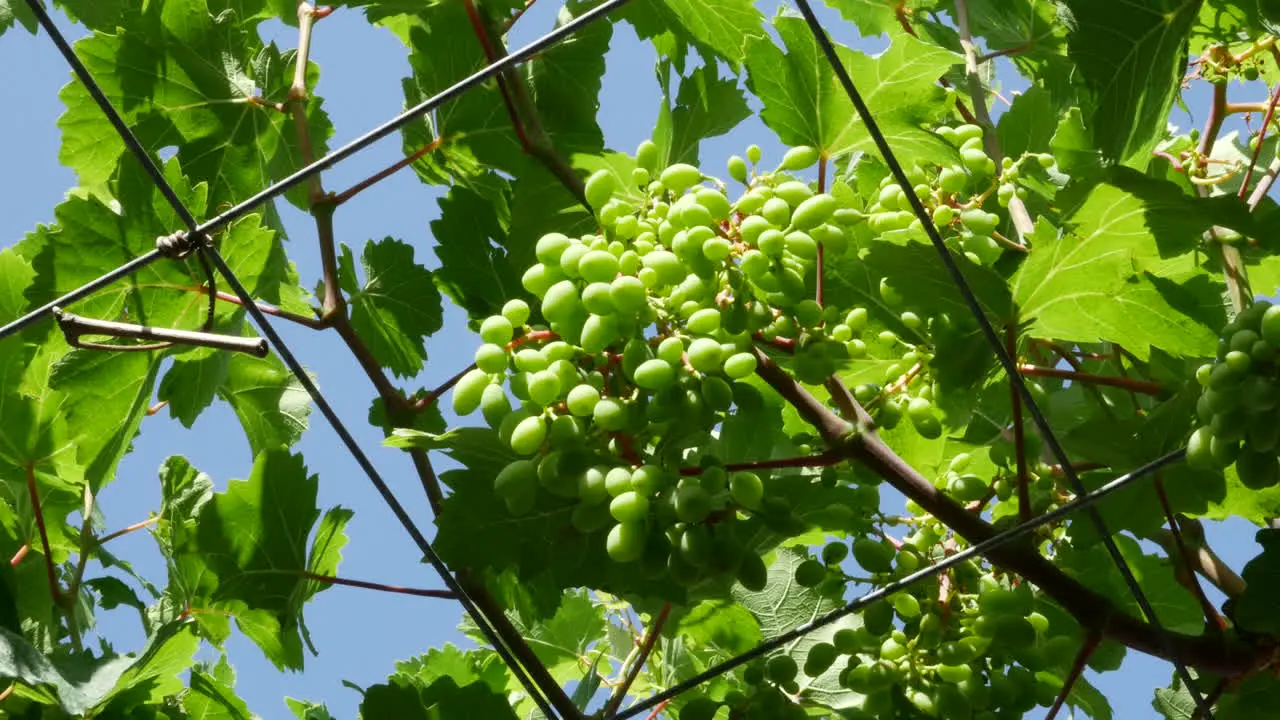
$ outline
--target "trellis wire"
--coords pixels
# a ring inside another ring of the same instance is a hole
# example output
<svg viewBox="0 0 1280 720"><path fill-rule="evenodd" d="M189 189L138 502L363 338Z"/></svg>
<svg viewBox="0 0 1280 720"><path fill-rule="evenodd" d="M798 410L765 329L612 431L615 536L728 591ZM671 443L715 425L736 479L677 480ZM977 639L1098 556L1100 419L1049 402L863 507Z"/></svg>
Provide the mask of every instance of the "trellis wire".
<svg viewBox="0 0 1280 720"><path fill-rule="evenodd" d="M413 521L314 382L266 318L256 302L215 248L202 240L208 232L230 222L257 205L273 197L396 130L419 115L423 114L579 29L630 0L611 0L474 74L277 183L204 224L199 225L70 46L37 0L27 0L38 20L131 152L140 160L155 185L190 230L204 261L211 259L293 375L303 387L409 535L488 640L510 671L515 675L544 716L550 720L557 718L549 701L494 628ZM122 268L77 290L78 298L123 276ZM157 249L122 266L136 271L163 254ZM42 316L34 313L0 330L0 339ZM56 301L43 312L52 311Z"/></svg>
<svg viewBox="0 0 1280 720"><path fill-rule="evenodd" d="M1087 491L1067 455L1017 369L1016 361L1004 346L960 268L951 254L921 200L912 192L906 192L906 197L965 302L997 356L1010 382L1016 389L1050 450L1076 494L1083 495ZM808 0L796 0L798 7L833 71L849 97L897 183L904 188L911 188L912 184L879 127L813 10ZM1089 506L1085 511L1101 537L1107 551L1119 570L1130 593L1137 602L1148 622L1156 629L1167 653L1171 647L1167 633L1096 508ZM1189 691L1203 717L1212 718L1211 711L1193 685L1192 679L1184 663L1169 651L1176 670Z"/></svg>
<svg viewBox="0 0 1280 720"><path fill-rule="evenodd" d="M517 65L629 2L631 0L607 0L607 1L485 67L325 156L304 167L202 224L187 227L192 233L205 234L215 231L267 201L283 193L314 175L334 165L470 89ZM54 306L63 308L127 275L139 270L164 256L159 251L153 250L0 328L0 341L50 314ZM56 29L36 0L26 0L46 29ZM69 63L80 64L70 47L64 41L58 45ZM133 136L122 123L113 123L128 145ZM139 158L148 156L134 138L130 148ZM163 182L163 175L156 170L148 172L157 183ZM182 204L171 191L165 195L170 203ZM93 98L108 101L100 91ZM153 165L148 157L143 163ZM83 73L82 77L88 77L87 68Z"/></svg>
<svg viewBox="0 0 1280 720"><path fill-rule="evenodd" d="M204 237L314 175L332 166L419 117L603 17L630 0L610 0L497 61L202 224L198 224L37 1L26 0L39 21L120 136L198 242L202 262L212 260L294 376L298 379L402 525L480 628L547 718L556 717L534 684L407 513L328 402L216 249L202 241ZM1078 495L1077 499L878 589L841 608L764 643L612 716L618 720L627 719L858 610L877 600L1028 533L1083 507L1094 522L1131 592L1168 649L1168 637L1093 504L1118 489L1184 457L1185 450L1174 451L1088 494L1030 393L955 261L950 255L918 198L909 193L907 197L957 286L1049 446ZM798 6L897 181L907 187L909 181L806 0L797 0ZM54 307L69 304L159 259L164 254L157 248L1 328L0 341L48 314ZM1184 665L1169 653L1204 717L1212 717Z"/></svg>
<svg viewBox="0 0 1280 720"><path fill-rule="evenodd" d="M1127 474L1114 479L1092 492L1080 496L1072 501L946 557L936 563L889 583L866 594L851 603L762 643L748 652L718 664L691 678L654 695L605 720L623 720L635 716L703 683L773 651L813 631L829 625L864 608L872 603L1025 535L1046 524L1060 519L1081 508L1087 509L1106 496L1184 457L1186 449L1180 449L1163 456Z"/></svg>

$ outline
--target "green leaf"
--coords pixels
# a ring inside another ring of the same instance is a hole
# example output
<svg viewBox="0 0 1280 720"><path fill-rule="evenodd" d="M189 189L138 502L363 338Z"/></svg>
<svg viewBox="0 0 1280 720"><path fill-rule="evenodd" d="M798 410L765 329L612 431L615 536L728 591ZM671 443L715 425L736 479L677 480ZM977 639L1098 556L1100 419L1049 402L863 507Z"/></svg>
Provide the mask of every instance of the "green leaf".
<svg viewBox="0 0 1280 720"><path fill-rule="evenodd" d="M22 25L28 32L35 34L38 27L36 20L24 0L0 0L0 36L16 23Z"/></svg>
<svg viewBox="0 0 1280 720"><path fill-rule="evenodd" d="M420 373L427 359L423 339L439 330L443 319L439 292L433 283L432 273L415 261L413 246L389 237L381 241L366 243L362 256L362 267L365 280L362 286L357 277L351 250L343 244L339 261L339 283L347 294L352 325L379 364L390 369L399 377L411 377Z"/></svg>
<svg viewBox="0 0 1280 720"><path fill-rule="evenodd" d="M185 603L229 611L242 631L257 643L276 667L302 668L302 606L325 585L306 579L306 572L336 569L340 548L346 543L341 531L350 513L340 509L331 510L322 523L310 554L305 547L320 514L316 507L317 479L308 474L300 457L280 450L259 453L248 480L231 480L225 492L218 493L200 506L198 521L177 528L171 582L185 594ZM191 476L177 467L181 477Z"/></svg>
<svg viewBox="0 0 1280 720"><path fill-rule="evenodd" d="M539 659L557 681L563 683L580 680L582 671L578 660L587 654L592 644L605 633L604 607L593 602L585 590L566 592L554 616L543 622L528 624L512 619L521 636L527 639ZM517 690L521 687L513 678L509 688Z"/></svg>
<svg viewBox="0 0 1280 720"><path fill-rule="evenodd" d="M773 22L786 50L766 38L752 39L747 46L748 87L764 103L761 118L787 146L809 145L832 158L856 151L876 152L875 146L804 20L795 17L777 16ZM946 117L945 94L936 81L961 58L955 53L904 34L895 36L888 50L874 58L837 45L838 56L862 91L864 100L894 152L905 165L927 161L950 165L956 157L955 150L923 126Z"/></svg>
<svg viewBox="0 0 1280 720"><path fill-rule="evenodd" d="M613 29L609 22L598 22L581 29L537 56L537 62L526 63L520 67L529 84L531 98L542 121L542 127L557 150L564 156L580 153L598 153L604 149L604 136L597 119L600 108L599 97L605 72L605 58L609 50ZM586 4L566 4L557 16L557 27L572 20L590 7Z"/></svg>
<svg viewBox="0 0 1280 720"><path fill-rule="evenodd" d="M680 618L676 626L678 633L693 640L702 646L712 649L724 657L733 657L753 649L764 639L758 622L749 609L739 604L723 600L707 600L696 605Z"/></svg>
<svg viewBox="0 0 1280 720"><path fill-rule="evenodd" d="M0 323L7 323L18 318L29 307L23 295L24 291L33 281L36 275L34 269L28 261L17 254L13 248L6 248L0 252Z"/></svg>
<svg viewBox="0 0 1280 720"><path fill-rule="evenodd" d="M1093 95L1088 124L1094 146L1107 157L1138 169L1146 166L1178 93L1186 67L1188 37L1201 5L1201 0L1153 0L1141 3L1116 3L1105 0L1067 0L1065 5L1072 18L1068 39L1070 56L1075 62L1080 76Z"/></svg>
<svg viewBox="0 0 1280 720"><path fill-rule="evenodd" d="M285 696L284 701L298 720L335 720L325 705Z"/></svg>
<svg viewBox="0 0 1280 720"><path fill-rule="evenodd" d="M441 216L431 223L431 231L437 242L435 252L441 263L441 268L432 274L439 289L476 320L497 313L506 301L525 294L519 280L523 271L503 249L506 244L509 210L465 188L455 187L440 202Z"/></svg>
<svg viewBox="0 0 1280 720"><path fill-rule="evenodd" d="M1167 560L1144 554L1137 541L1125 535L1116 535L1114 539L1128 565L1145 593L1162 625L1174 632L1197 634L1203 630L1204 618L1197 602L1187 589L1179 584L1167 567ZM1105 595L1126 612L1141 617L1141 611L1109 554L1100 544L1093 542L1083 546L1072 545L1061 549L1058 556L1058 564L1070 575L1092 589Z"/></svg>
<svg viewBox="0 0 1280 720"><path fill-rule="evenodd" d="M136 657L122 656L104 663L95 673L85 689L94 695L93 704L97 709L124 710L134 706L161 702L165 698L177 694L183 687L181 675L192 665L199 641L187 623L170 623L159 628ZM98 696L99 689L107 691Z"/></svg>
<svg viewBox="0 0 1280 720"><path fill-rule="evenodd" d="M455 461L481 475L494 477L511 462L518 458L507 444L501 442L496 433L490 429L473 427L460 427L438 434L405 428L396 428L384 444L391 447L444 451Z"/></svg>
<svg viewBox="0 0 1280 720"><path fill-rule="evenodd" d="M517 718L506 699L482 683L473 683L459 687L451 677L442 677L426 687L408 683L396 678L391 683L371 686L366 691L360 707L361 718L394 718L406 720L500 720Z"/></svg>
<svg viewBox="0 0 1280 720"><path fill-rule="evenodd" d="M211 13L205 0L180 0L147 7L112 19L110 33L101 31L75 44L76 52L146 148L155 153L168 146L178 146L178 159L192 176L210 182L211 203L235 202L284 177L304 164L291 117L271 107L286 101L295 63L293 52L280 53L274 45L263 48L255 30L234 13ZM59 94L68 111L57 122L64 135L59 158L77 172L82 185L92 187L107 180L126 152L122 141L80 83L72 82ZM332 127L314 94L307 102L307 117L313 157L324 156ZM293 204L307 208L305 185L287 193ZM309 87L318 81L318 70L311 64L307 77Z"/></svg>
<svg viewBox="0 0 1280 720"><path fill-rule="evenodd" d="M705 65L694 70L690 76L681 79L675 107L670 107L669 99L665 97L661 106L654 138L659 147L659 167L678 163L699 164L699 147L702 140L727 133L752 114L735 80L719 77L718 67Z"/></svg>
<svg viewBox="0 0 1280 720"><path fill-rule="evenodd" d="M662 0L665 7L677 20L688 35L698 43L709 48L733 66L741 65L748 51L744 48L749 39L763 37L762 17L751 0ZM659 0L647 0L656 4Z"/></svg>
<svg viewBox="0 0 1280 720"><path fill-rule="evenodd" d="M1007 157L1016 158L1027 152L1048 152L1057 122L1057 110L1049 91L1040 86L1033 86L1016 98L1010 107L1000 118L997 131L1001 149Z"/></svg>
<svg viewBox="0 0 1280 720"><path fill-rule="evenodd" d="M247 436L251 451L256 455L264 451L292 446L307 428L310 409L310 399L300 383L274 354L263 359L243 354L235 354L228 361L226 381L217 394L229 403L239 418Z"/></svg>
<svg viewBox="0 0 1280 720"><path fill-rule="evenodd" d="M1057 232L1043 218L1037 223L1030 255L1013 277L1013 294L1023 317L1031 321L1026 331L1035 336L1090 343L1102 340L1119 343L1145 360L1152 345L1172 354L1197 357L1211 355L1217 342L1217 330L1177 308L1177 288L1146 271L1159 259L1160 250L1144 215L1144 202L1135 196L1108 185L1096 186L1070 217L1075 232Z"/></svg>
<svg viewBox="0 0 1280 720"><path fill-rule="evenodd" d="M1255 537L1262 548L1261 552L1244 566L1242 576L1246 584L1245 592L1234 600L1235 611L1233 619L1244 630L1252 634L1275 634L1280 631L1280 619L1276 616L1274 602L1275 593L1280 589L1280 530L1268 529L1259 530Z"/></svg>
<svg viewBox="0 0 1280 720"><path fill-rule="evenodd" d="M188 691L182 697L183 708L194 717L210 720L249 720L253 717L244 701L235 694L233 687L220 681L211 674L194 668L190 676Z"/></svg>

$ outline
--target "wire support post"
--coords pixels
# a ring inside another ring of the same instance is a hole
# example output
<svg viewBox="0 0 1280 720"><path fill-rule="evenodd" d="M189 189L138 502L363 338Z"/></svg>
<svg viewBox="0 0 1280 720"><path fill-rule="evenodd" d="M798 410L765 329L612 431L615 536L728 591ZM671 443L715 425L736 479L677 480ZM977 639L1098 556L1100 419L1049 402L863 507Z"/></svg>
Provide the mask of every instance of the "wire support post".
<svg viewBox="0 0 1280 720"><path fill-rule="evenodd" d="M1080 509L1088 509L1107 496L1185 457L1185 449L1179 449L1111 481L1094 491L1081 496L1072 501L944 558L936 563L887 584L846 605L762 643L751 651L720 663L690 678L609 717L604 720L625 720L639 715L697 686L767 654L816 630L829 625L899 591L1001 546L1030 534L1043 525L1059 520Z"/></svg>
<svg viewBox="0 0 1280 720"><path fill-rule="evenodd" d="M1005 348L998 333L987 317L959 266L955 261L921 201L914 193L907 193L906 197L915 215L919 219L953 281L1028 411L1077 496L1085 496L1087 491L1071 464L1067 455L1018 371L1016 361ZM808 0L796 0L797 5L829 64L851 101L896 181L903 187L911 187L911 183L838 55L832 42L816 16ZM1147 620L1159 633L1167 649L1169 644L1168 635L1160 623L1152 606L1115 543L1102 518L1095 508L1087 507L1086 512L1102 538L1107 550L1120 572L1130 593L1137 602ZM1186 685L1203 717L1212 718L1211 711L1193 685L1191 676L1183 663L1175 659L1173 663L1178 674Z"/></svg>
<svg viewBox="0 0 1280 720"><path fill-rule="evenodd" d="M418 527L314 382L255 302L247 290L214 247L203 245L200 250L207 255L224 279L240 299L258 327L289 370L298 380L339 438L432 567L472 618L503 661L517 677L546 718L553 720L559 717L519 663L461 584L454 576Z"/></svg>

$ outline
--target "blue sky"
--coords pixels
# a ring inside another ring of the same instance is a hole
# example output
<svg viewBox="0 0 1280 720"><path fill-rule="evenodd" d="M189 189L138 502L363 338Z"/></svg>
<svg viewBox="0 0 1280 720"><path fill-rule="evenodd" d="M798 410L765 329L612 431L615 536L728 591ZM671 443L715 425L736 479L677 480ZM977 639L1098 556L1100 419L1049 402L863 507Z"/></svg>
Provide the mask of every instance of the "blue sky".
<svg viewBox="0 0 1280 720"><path fill-rule="evenodd" d="M334 587L320 594L306 609L306 619L321 655L309 659L303 674L278 674L251 643L234 636L227 649L239 675L238 689L256 713L269 720L292 717L281 700L284 695L325 702L338 718L354 718L359 697L342 680L368 686L386 677L395 662L448 642L467 643L454 628L462 615L456 603ZM0 187L0 248L13 244L38 223L52 222L54 207L74 181L73 173L58 163L57 92L71 77L49 39L16 29L0 37L0 96L7 98L0 122ZM331 145L335 147L393 116L402 106L400 79L408 74L404 48L389 32L369 26L358 12L345 10L319 24L311 55L321 68L320 92L337 131ZM354 509L341 575L404 586L442 587L321 417L313 413L313 426L299 445L312 471L320 473L320 507L339 505ZM168 455L183 454L222 487L229 478L245 477L252 462L235 416L220 403L204 413L189 431L163 413L146 420L133 452L122 465L117 480L98 499L110 530L143 520L158 504L157 468ZM381 434L364 421L374 391L336 336L277 322L276 327L319 380L319 384L424 530L431 531L431 520L406 458L398 451L381 447ZM414 244L421 262L436 267L428 224L436 215L440 189L426 187L406 170L345 204L335 219L338 239L358 250L365 240L392 236ZM652 71L654 52L622 24L615 26L600 116L609 147L629 152L652 131L660 97ZM1121 671L1097 681L1111 699L1118 718L1138 720L1152 716L1149 688L1166 685L1170 670L1166 663L1132 655ZM461 313L447 308L445 328L427 342L430 363L408 387L433 387L470 362L474 342ZM725 158L754 142L765 148L766 157L780 158L781 150L771 132L754 116L728 136L703 143L702 159L711 172L719 172ZM398 136L376 144L323 175L328 190L341 190L402 157ZM282 204L291 253L307 286L313 288L320 274L311 219ZM135 533L113 542L112 551L133 561L143 573L162 579L163 567L147 533ZM1255 551L1251 529L1241 523L1213 533L1223 540L1214 546L1238 569ZM517 24L510 45L519 46L551 28L559 3L542 0ZM123 650L141 647L141 627L125 610L110 617L100 630ZM881 40L862 41L828 12L824 16L838 40L865 50L879 50ZM296 32L278 22L263 25L264 38L287 48L296 46ZM777 2L761 2L761 10L771 14ZM64 24L72 39L83 32Z"/></svg>

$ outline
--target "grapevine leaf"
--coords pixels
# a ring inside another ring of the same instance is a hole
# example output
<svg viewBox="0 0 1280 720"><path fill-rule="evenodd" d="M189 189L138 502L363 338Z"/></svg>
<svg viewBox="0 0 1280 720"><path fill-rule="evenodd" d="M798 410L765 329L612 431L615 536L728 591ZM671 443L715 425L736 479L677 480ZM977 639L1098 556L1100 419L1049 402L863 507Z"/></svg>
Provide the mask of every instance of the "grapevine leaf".
<svg viewBox="0 0 1280 720"><path fill-rule="evenodd" d="M300 457L278 449L258 454L248 480L231 480L225 492L217 493L200 507L197 523L171 527L176 537L173 583L187 594L186 602L225 610L235 617L241 630L258 644L276 667L300 668L302 664L301 629L303 605L325 585L305 578L306 573L336 568L340 548L345 542L341 530L350 513L336 508L323 521L310 554L305 548L320 513L316 507L317 479L308 474Z"/></svg>
<svg viewBox="0 0 1280 720"><path fill-rule="evenodd" d="M451 678L459 687L478 682L485 684L498 693L508 682L508 674L494 652L486 650L462 650L448 642L441 648L433 648L423 655L396 663L396 671L393 676L416 683L421 686L427 686L442 678Z"/></svg>
<svg viewBox="0 0 1280 720"><path fill-rule="evenodd" d="M1114 539L1130 569L1141 585L1162 625L1174 632L1197 633L1203 629L1204 617L1197 602L1169 571L1165 560L1144 554L1136 541L1125 535L1116 535ZM1105 595L1127 612L1138 616L1140 609L1108 553L1099 543L1089 543L1084 545L1073 544L1061 550L1058 557L1059 565L1069 574L1087 586Z"/></svg>
<svg viewBox="0 0 1280 720"><path fill-rule="evenodd" d="M749 38L764 36L761 15L750 0L640 0L627 10L627 18L637 25L637 32L643 39L675 31L681 37L708 49L734 67L740 66L747 51L744 47Z"/></svg>
<svg viewBox="0 0 1280 720"><path fill-rule="evenodd" d="M856 151L875 152L875 146L803 19L780 15L773 22L786 50L778 47L768 38L751 39L747 47L748 88L763 102L762 119L786 145L813 146L832 158ZM906 35L896 35L889 49L874 59L839 45L836 51L852 76L864 86L864 100L890 145L904 164L928 161L949 165L955 161L955 149L921 127L938 119L945 105L937 79L961 59L955 53Z"/></svg>
<svg viewBox="0 0 1280 720"><path fill-rule="evenodd" d="M379 242L367 242L361 257L365 283L360 284L350 249L343 244L339 262L339 283L347 294L353 327L379 363L401 377L410 377L419 374L428 357L422 340L439 330L443 320L439 292L433 283L432 273L415 262L413 246L389 237Z"/></svg>
<svg viewBox="0 0 1280 720"><path fill-rule="evenodd" d="M1144 359L1153 345L1173 354L1193 356L1212 355L1217 332L1177 307L1179 289L1147 272L1145 267L1159 258L1160 250L1144 215L1144 204L1138 197L1109 185L1098 185L1071 216L1075 231L1057 233L1043 218L1037 222L1033 252L1013 276L1013 294L1025 317L1031 320L1028 331L1035 336L1082 342L1112 341L1122 345Z"/></svg>
<svg viewBox="0 0 1280 720"><path fill-rule="evenodd" d="M1272 529L1261 529L1255 537L1263 550L1243 567L1242 576L1246 584L1245 592L1234 600L1235 608L1234 620L1244 630L1254 634L1274 634L1280 630L1280 621L1274 611L1274 594L1280 587L1280 531Z"/></svg>
<svg viewBox="0 0 1280 720"><path fill-rule="evenodd" d="M827 0L827 4L835 8L844 19L855 24L863 36L874 36L889 33L900 29L899 13L923 4L920 0L910 0L904 3L897 0Z"/></svg>
<svg viewBox="0 0 1280 720"><path fill-rule="evenodd" d="M335 720L325 705L286 696L284 699L286 704L294 714L297 720Z"/></svg>
<svg viewBox="0 0 1280 720"><path fill-rule="evenodd" d="M36 20L24 0L0 0L0 35L17 23L29 32L35 34L38 27Z"/></svg>
<svg viewBox="0 0 1280 720"><path fill-rule="evenodd" d="M604 608L592 602L586 591L571 591L563 596L560 606L551 618L535 624L526 624L517 620L513 621L521 636L527 638L536 655L543 664L560 683L581 680L580 658L587 654L592 643L605 632ZM511 677L511 690L519 689L518 681ZM476 630L473 634L479 642L483 636Z"/></svg>
<svg viewBox="0 0 1280 720"><path fill-rule="evenodd" d="M183 0L149 7L114 19L123 26L110 34L100 31L76 44L76 51L128 125L151 152L177 145L178 158L192 175L209 181L212 203L235 202L294 171L303 164L291 118L271 106L286 101L294 67L293 52L280 53L274 46L262 47L255 33L233 13L211 14L204 0ZM81 84L73 81L59 94L68 111L57 121L64 134L59 159L76 170L83 185L91 187L108 179L125 152L124 143ZM332 128L317 97L306 101L312 157L323 156ZM287 195L298 207L307 207L306 188L300 186ZM307 78L309 87L318 81L318 70L311 64Z"/></svg>
<svg viewBox="0 0 1280 720"><path fill-rule="evenodd" d="M1012 105L1000 118L997 128L1001 150L1009 157L1016 159L1024 153L1049 151L1057 119L1057 111L1049 91L1039 86L1033 86L1015 99Z"/></svg>
<svg viewBox="0 0 1280 720"><path fill-rule="evenodd" d="M541 117L543 129L556 149L566 156L578 153L598 153L604 149L604 137L597 120L600 107L599 97L605 70L605 57L608 51L613 30L611 23L599 22L583 28L539 55L537 61L521 66L529 84L531 97ZM562 9L557 19L559 25L574 19L585 6L569 4Z"/></svg>
<svg viewBox="0 0 1280 720"><path fill-rule="evenodd" d="M757 593L736 585L732 591L734 599L754 615L760 625L761 635L766 638L772 638L797 627L841 606L839 599L822 594L818 589L803 587L794 582L795 571L800 564L811 557L808 553L798 549L784 548L777 551L775 560L769 567L768 582L765 588Z"/></svg>
<svg viewBox="0 0 1280 720"><path fill-rule="evenodd" d="M693 640L702 646L710 648L725 657L732 657L747 652L759 644L763 639L759 623L749 610L742 605L722 600L706 600L695 606L680 618L676 626L678 633Z"/></svg>
<svg viewBox="0 0 1280 720"><path fill-rule="evenodd" d="M226 382L218 391L220 397L229 403L239 418L249 441L251 450L255 455L266 450L290 447L308 427L309 397L299 382L274 355L262 358L237 353L228 362Z"/></svg>
<svg viewBox="0 0 1280 720"><path fill-rule="evenodd" d="M476 682L459 687L451 677L444 676L425 686L407 682L399 678L393 678L390 683L371 686L365 692L360 708L361 718L396 718L406 720L434 720L438 718L465 720L503 720L509 718L513 720L517 717L504 696L496 693L483 683Z"/></svg>
<svg viewBox="0 0 1280 720"><path fill-rule="evenodd" d="M728 132L752 114L745 98L734 80L719 77L719 71L715 66L705 65L694 70L688 77L682 78L676 100L676 106L671 108L666 97L660 108L658 123L653 135L659 147L659 167L679 163L698 164L699 146L703 139L719 136Z"/></svg>
<svg viewBox="0 0 1280 720"><path fill-rule="evenodd" d="M188 691L182 695L182 706L191 716L209 720L250 720L253 716L245 702L235 694L234 688L223 682L211 674L194 668L190 676Z"/></svg>
<svg viewBox="0 0 1280 720"><path fill-rule="evenodd" d="M1064 4L1073 17L1068 38L1069 53L1086 85L1093 95L1087 123L1095 146L1107 157L1135 167L1145 167L1159 135L1150 129L1163 126L1178 92L1186 66L1188 37L1203 0L1157 0L1141 3L1116 3L1105 0L1069 0Z"/></svg>
<svg viewBox="0 0 1280 720"><path fill-rule="evenodd" d="M455 187L440 201L441 217L431 222L431 231L437 242L435 252L441 263L441 268L432 275L441 291L474 318L481 318L496 313L506 301L525 294L520 282L521 270L504 250L510 213L505 202L496 207L494 201L462 187Z"/></svg>
<svg viewBox="0 0 1280 720"><path fill-rule="evenodd" d="M384 443L388 446L406 449L412 448L444 451L455 461L479 474L494 477L511 462L518 459L508 445L501 442L496 433L488 429L461 427L437 434L405 428L396 428Z"/></svg>

